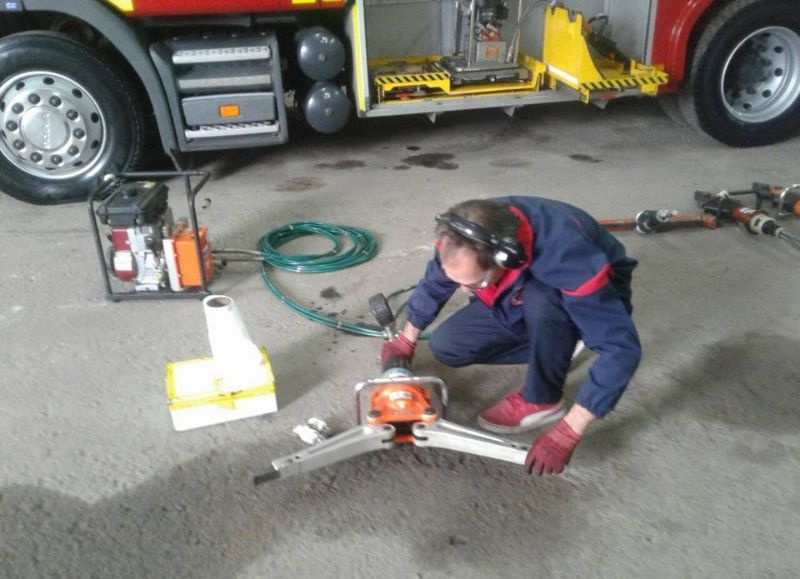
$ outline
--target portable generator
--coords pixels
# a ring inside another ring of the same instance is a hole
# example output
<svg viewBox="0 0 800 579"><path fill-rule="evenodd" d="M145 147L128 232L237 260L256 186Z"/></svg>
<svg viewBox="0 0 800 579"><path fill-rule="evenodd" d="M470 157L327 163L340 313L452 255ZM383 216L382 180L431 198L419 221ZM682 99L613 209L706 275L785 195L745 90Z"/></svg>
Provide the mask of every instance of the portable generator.
<svg viewBox="0 0 800 579"><path fill-rule="evenodd" d="M166 171L151 173L127 173L110 176L101 188L90 195L89 209L107 295L110 300L179 297L197 298L208 295L208 283L215 273L215 266L207 228L197 225L195 197L210 176L205 172ZM167 181L176 177L184 178L190 219L175 220L168 200L170 191ZM131 291L113 291L111 277L134 287ZM103 243L98 221L109 228ZM192 186L191 177L201 177L196 185Z"/></svg>

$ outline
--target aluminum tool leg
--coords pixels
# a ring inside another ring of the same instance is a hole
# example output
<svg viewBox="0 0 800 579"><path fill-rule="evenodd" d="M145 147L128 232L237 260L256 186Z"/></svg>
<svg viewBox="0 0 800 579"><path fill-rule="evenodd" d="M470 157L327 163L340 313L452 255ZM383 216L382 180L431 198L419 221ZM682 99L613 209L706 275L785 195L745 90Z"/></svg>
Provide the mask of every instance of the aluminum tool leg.
<svg viewBox="0 0 800 579"><path fill-rule="evenodd" d="M474 429L462 426L443 420L439 420L431 424L419 422L412 425L413 442L416 446L425 447L433 447L447 449L523 465L530 448L505 438L493 435Z"/></svg>
<svg viewBox="0 0 800 579"><path fill-rule="evenodd" d="M395 427L386 424L381 426L361 425L344 432L325 441L292 454L272 461L270 471L255 477L254 483L259 484L278 478L300 474L330 465L372 451L389 449L395 446Z"/></svg>

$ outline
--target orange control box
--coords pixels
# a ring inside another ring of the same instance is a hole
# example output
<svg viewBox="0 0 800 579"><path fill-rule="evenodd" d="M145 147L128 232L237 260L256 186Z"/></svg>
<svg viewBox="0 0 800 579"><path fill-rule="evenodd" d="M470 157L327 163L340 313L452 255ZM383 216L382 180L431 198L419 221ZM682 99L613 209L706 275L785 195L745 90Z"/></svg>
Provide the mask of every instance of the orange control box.
<svg viewBox="0 0 800 579"><path fill-rule="evenodd" d="M193 232L190 227L181 226L177 231L174 237L175 250L180 278L181 285L185 287L199 287L203 284L198 261ZM199 232L202 260L207 282L214 275L214 266L211 246L207 236L207 227L199 226Z"/></svg>

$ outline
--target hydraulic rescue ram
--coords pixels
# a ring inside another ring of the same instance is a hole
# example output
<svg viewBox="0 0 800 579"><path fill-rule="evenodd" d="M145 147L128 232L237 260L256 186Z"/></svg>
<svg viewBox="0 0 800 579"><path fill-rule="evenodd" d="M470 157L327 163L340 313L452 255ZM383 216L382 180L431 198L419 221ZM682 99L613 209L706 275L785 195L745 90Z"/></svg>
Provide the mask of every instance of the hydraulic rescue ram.
<svg viewBox="0 0 800 579"><path fill-rule="evenodd" d="M391 449L400 444L411 444L421 447L436 447L523 465L530 447L505 438L455 424L444 419L448 400L447 387L440 378L413 376L404 361L390 360L383 369L383 376L360 383L355 387L355 402L357 426L331 438L296 453L273 460L268 471L254 478L255 484L311 471L369 452ZM370 298L370 308L389 339L394 338L395 328L394 316L384 296L379 294ZM369 409L363 413L361 399L369 392Z"/></svg>

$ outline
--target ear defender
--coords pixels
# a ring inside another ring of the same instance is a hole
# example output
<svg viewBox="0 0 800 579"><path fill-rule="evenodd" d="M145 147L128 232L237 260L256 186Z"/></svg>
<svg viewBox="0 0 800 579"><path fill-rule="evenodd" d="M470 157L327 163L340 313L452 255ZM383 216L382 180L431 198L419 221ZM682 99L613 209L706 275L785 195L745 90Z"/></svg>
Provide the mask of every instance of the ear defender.
<svg viewBox="0 0 800 579"><path fill-rule="evenodd" d="M488 247L492 250L492 260L499 267L503 269L514 269L523 265L526 259L524 250L517 239L509 237L500 238L481 226L469 220L455 216L436 215L436 222L446 226L455 233L467 239Z"/></svg>

